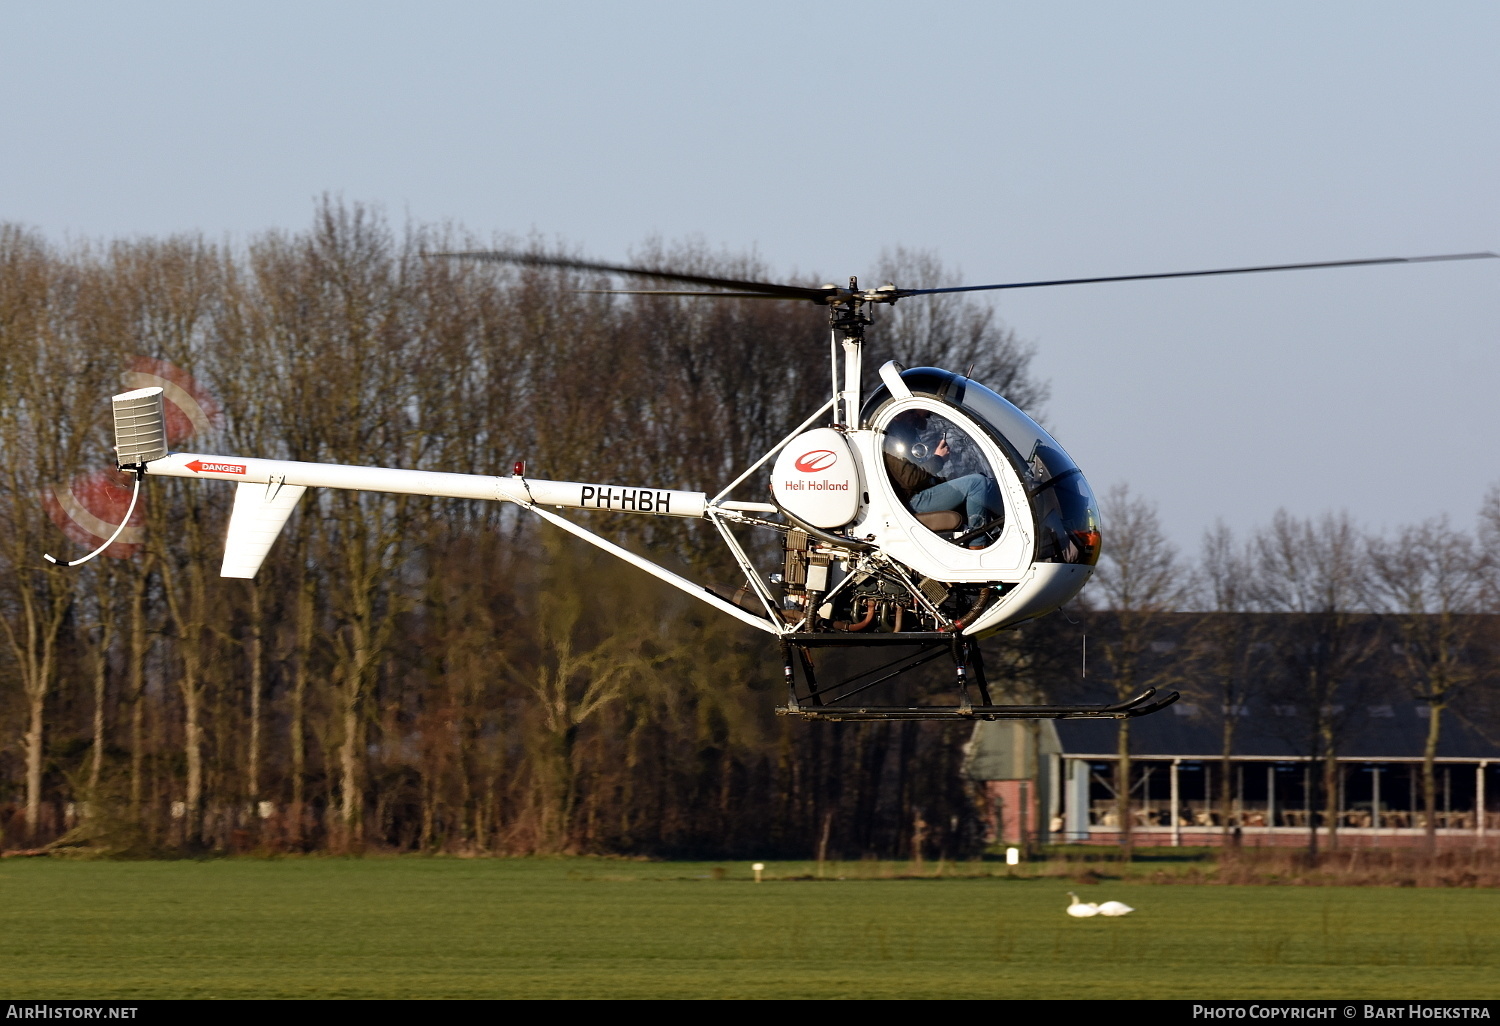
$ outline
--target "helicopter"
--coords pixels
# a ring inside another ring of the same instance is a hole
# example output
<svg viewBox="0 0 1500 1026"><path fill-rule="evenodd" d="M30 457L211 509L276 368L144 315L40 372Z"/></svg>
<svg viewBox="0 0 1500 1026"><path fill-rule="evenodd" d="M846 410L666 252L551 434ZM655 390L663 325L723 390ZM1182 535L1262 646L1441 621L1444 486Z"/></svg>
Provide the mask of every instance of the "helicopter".
<svg viewBox="0 0 1500 1026"><path fill-rule="evenodd" d="M1330 261L919 289L828 284L819 287L724 278L518 252L483 250L426 254L431 258L487 262L647 279L691 288L579 289L594 294L806 302L828 308L832 394L826 402L716 494L636 485L536 479L517 461L508 477L169 452L162 387L138 388L112 397L118 470L135 475L131 511L146 475L228 481L237 485L220 576L251 580L307 488L332 488L510 502L776 640L780 650L787 698L777 713L814 720L1125 719L1161 711L1180 696L1149 689L1121 703L1084 705L996 704L978 641L1058 610L1083 589L1100 557L1103 537L1098 503L1082 471L1057 441L1027 413L967 374L885 361L867 395L864 390L864 335L875 307L942 294L1326 268L1495 258L1492 252ZM737 590L696 583L558 514L559 509L608 511L709 521L745 578ZM874 704L876 689L946 655L952 662L952 700L942 704ZM819 681L813 654L818 649L894 649L894 659L829 681ZM771 531L781 558L768 567L758 566L734 529ZM769 502L728 498L769 464ZM46 559L60 566L78 565L110 547L113 538L79 560Z"/></svg>

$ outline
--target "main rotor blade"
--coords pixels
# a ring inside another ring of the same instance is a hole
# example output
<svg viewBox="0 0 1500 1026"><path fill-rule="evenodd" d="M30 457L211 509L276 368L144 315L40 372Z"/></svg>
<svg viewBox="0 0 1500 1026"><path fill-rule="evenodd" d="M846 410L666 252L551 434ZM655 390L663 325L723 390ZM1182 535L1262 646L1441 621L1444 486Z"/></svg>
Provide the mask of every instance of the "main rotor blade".
<svg viewBox="0 0 1500 1026"><path fill-rule="evenodd" d="M988 285L906 290L897 290L900 298L918 295L1012 289L1095 283L1225 275L1305 269L1482 259L1500 257L1495 252L1476 252L1472 253L1398 258L1398 257L1243 267L1220 269L1019 282Z"/></svg>
<svg viewBox="0 0 1500 1026"><path fill-rule="evenodd" d="M793 297L757 292L712 292L697 290L643 290L581 289L575 291L582 294L631 295L652 296L726 298L771 300L799 300L803 297Z"/></svg>
<svg viewBox="0 0 1500 1026"><path fill-rule="evenodd" d="M825 289L694 275L659 269L623 266L509 251L464 251L428 254L434 257L487 261L537 267L545 267L647 277L725 289L777 298L802 300L823 303L830 292ZM678 294L661 292L649 294Z"/></svg>

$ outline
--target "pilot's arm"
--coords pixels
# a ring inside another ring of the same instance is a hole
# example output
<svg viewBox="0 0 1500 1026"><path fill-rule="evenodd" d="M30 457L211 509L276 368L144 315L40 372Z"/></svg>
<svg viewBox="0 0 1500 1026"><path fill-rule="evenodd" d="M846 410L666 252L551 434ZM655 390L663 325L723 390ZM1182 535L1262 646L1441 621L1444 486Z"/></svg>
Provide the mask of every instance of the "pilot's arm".
<svg viewBox="0 0 1500 1026"><path fill-rule="evenodd" d="M937 443L926 458L920 461L921 468L939 482L945 479L944 467L951 452L944 435Z"/></svg>

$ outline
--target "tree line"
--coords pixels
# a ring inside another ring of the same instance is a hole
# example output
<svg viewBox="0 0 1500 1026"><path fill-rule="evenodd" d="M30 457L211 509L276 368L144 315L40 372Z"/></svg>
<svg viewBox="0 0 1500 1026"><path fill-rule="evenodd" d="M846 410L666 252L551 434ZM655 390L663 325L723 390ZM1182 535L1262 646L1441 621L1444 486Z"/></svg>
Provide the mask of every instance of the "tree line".
<svg viewBox="0 0 1500 1026"><path fill-rule="evenodd" d="M527 249L536 240L480 240L452 227L392 226L370 208L325 201L307 229L222 246L192 235L60 248L16 226L0 227L0 847L79 845L121 854L184 850L604 852L674 855L959 857L982 844L986 812L961 771L969 728L947 723L833 724L776 718L781 667L755 633L501 503L311 490L252 583L217 577L232 489L168 478L146 481L140 527L106 557L73 569L47 565L40 554L79 551L46 510L59 485L114 464L107 398L142 359L181 369L217 400L184 448L211 453L499 475L523 459L531 476L716 491L827 399L829 343L822 311L800 304L600 295L601 280L573 272L427 259L427 252L490 246ZM1481 685L1471 613L1495 610L1492 551L1500 525L1500 499L1486 505L1482 541L1433 523L1382 541L1365 538L1346 517L1307 522L1286 515L1245 543L1217 531L1192 567L1169 547L1148 503L1120 491L1105 497L1105 562L1077 608L986 641L990 673L1019 701L1059 695L1074 685L1077 618L1095 635L1113 687L1130 692L1165 679L1214 681L1224 705L1265 682L1330 696L1369 653L1348 624L1378 609L1403 624L1404 678L1433 709L1433 732L1454 695ZM1034 413L1047 397L1030 368L1032 352L982 303L951 296L892 307L871 330L870 370L886 359L966 370ZM593 512L586 526L706 583L737 584L738 571L706 524ZM755 258L653 241L634 260L718 277L778 278ZM1167 672L1143 655L1164 614L1183 607L1212 611L1192 664ZM909 288L951 283L936 257L896 249L879 272ZM1287 612L1305 635L1276 637L1274 674L1252 612ZM1338 718L1309 713L1308 758L1328 759L1340 739Z"/></svg>
<svg viewBox="0 0 1500 1026"><path fill-rule="evenodd" d="M1485 497L1472 533L1440 517L1385 533L1366 532L1347 511L1302 519L1283 510L1249 537L1239 538L1222 522L1205 535L1197 561L1189 562L1165 539L1154 504L1119 486L1103 502L1108 541L1098 574L1083 595L1109 683L1121 698L1150 686L1178 686L1217 726L1221 739L1220 821L1229 831L1232 790L1229 760L1236 750L1236 728L1251 703L1277 710L1282 741L1320 771L1312 775L1308 841L1309 854L1337 843L1338 759L1372 703L1403 699L1426 709L1419 799L1429 848L1435 846L1439 797L1434 765L1443 736L1456 714L1487 740L1499 737L1500 601L1500 493L1499 485ZM1130 721L1121 721L1113 786L1124 849L1130 850ZM1165 659L1152 647L1166 644L1174 653Z"/></svg>
<svg viewBox="0 0 1500 1026"><path fill-rule="evenodd" d="M766 646L742 627L500 504L330 491L305 496L254 583L217 577L232 489L164 478L146 481L139 537L76 569L46 565L40 554L79 551L43 509L59 484L113 464L107 398L142 358L178 369L211 391L218 409L184 448L203 452L497 475L524 459L530 476L715 491L823 403L829 378L828 339L821 311L796 304L609 297L584 291L604 283L575 273L425 259L426 252L491 245L526 249L531 240L479 240L451 228L394 227L366 207L324 202L306 231L267 234L234 248L189 236L60 249L15 226L0 228L0 632L0 824L6 848L61 842L117 851L225 849L701 852L908 851L914 831L934 856L970 845L977 824L957 771L962 732L922 724L852 731L777 719ZM874 330L886 357L967 367L1032 405L1045 396L1028 371L1030 352L981 305L952 300L896 312ZM703 524L588 513L589 527L709 583L735 584L738 571ZM772 278L755 259L651 242L634 259L719 276ZM925 285L941 283L944 269L930 255L893 251L886 273Z"/></svg>

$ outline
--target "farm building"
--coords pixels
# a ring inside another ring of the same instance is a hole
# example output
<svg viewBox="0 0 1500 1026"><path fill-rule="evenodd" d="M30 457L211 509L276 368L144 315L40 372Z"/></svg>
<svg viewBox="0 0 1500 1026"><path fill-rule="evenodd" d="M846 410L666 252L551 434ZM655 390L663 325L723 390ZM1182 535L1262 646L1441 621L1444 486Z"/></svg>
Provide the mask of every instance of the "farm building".
<svg viewBox="0 0 1500 1026"><path fill-rule="evenodd" d="M1130 815L1136 844L1168 846L1218 844L1227 836L1247 845L1296 845L1305 843L1310 821L1325 829L1324 799L1315 789L1324 763L1308 761L1300 744L1307 727L1293 705L1251 701L1229 712L1186 699L1160 713L1131 721ZM996 841L1118 843L1118 806L1114 785L1118 727L1115 721L988 721L977 724L964 764L967 776L981 785ZM1355 709L1337 705L1331 713L1342 718L1337 748L1337 826L1341 845L1414 844L1426 833L1420 771L1430 712L1425 704L1382 699ZM1444 716L1436 766L1438 795L1437 832L1442 844L1494 842L1500 831L1500 748L1451 708ZM1220 798L1225 765L1221 755L1225 715L1233 716L1233 754L1228 763L1232 799L1226 823Z"/></svg>

